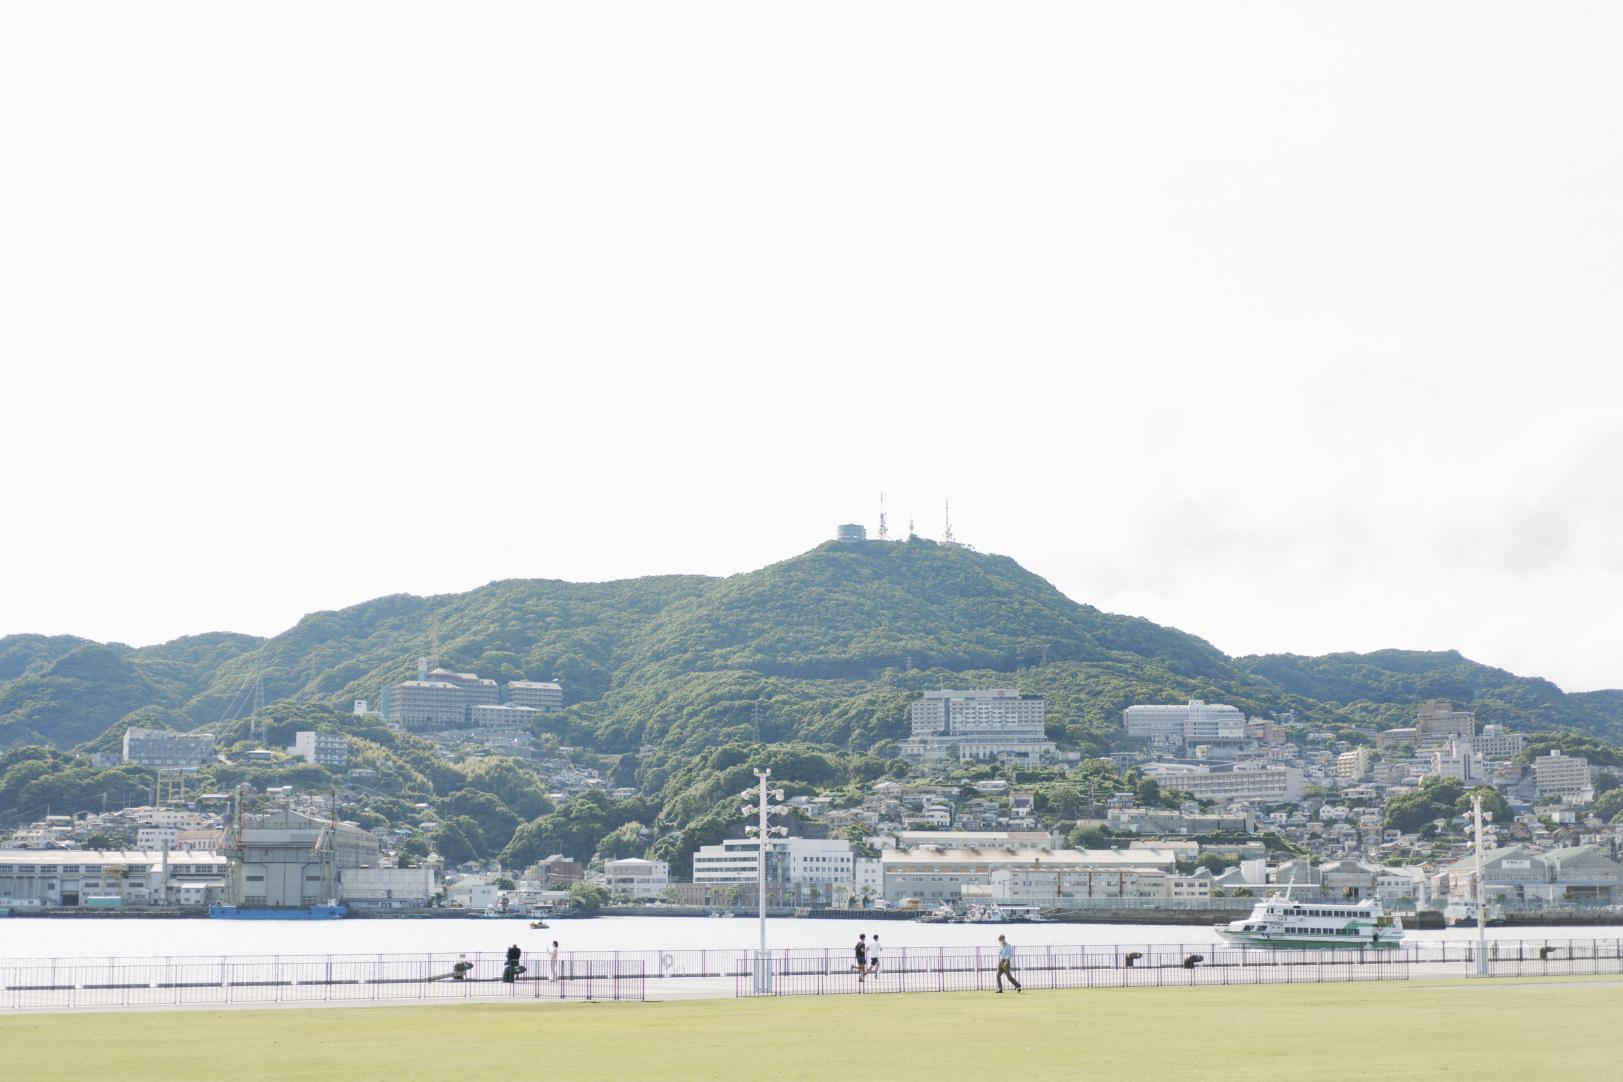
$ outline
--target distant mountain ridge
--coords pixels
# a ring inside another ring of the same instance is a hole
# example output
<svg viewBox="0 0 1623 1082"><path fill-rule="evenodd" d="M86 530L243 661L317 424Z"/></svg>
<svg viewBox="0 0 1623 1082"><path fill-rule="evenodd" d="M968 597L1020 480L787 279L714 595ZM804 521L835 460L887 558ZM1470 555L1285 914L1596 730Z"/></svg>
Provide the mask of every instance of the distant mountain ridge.
<svg viewBox="0 0 1623 1082"><path fill-rule="evenodd" d="M1613 740L1623 733L1623 690L1569 695L1547 681L1521 677L1448 653L1389 650L1362 655L1230 657L1195 635L1077 603L1010 558L915 539L904 542L829 543L766 568L725 578L676 575L582 584L548 580L506 580L463 593L430 597L396 595L310 616L271 639L217 632L141 649L63 636L14 635L0 639L0 747L35 741L69 747L95 738L135 712L185 729L215 724L244 686L259 677L268 702L295 700L342 706L412 674L419 655L499 680L557 678L564 684L570 709L547 723L574 741L616 752L654 741L692 750L750 733L765 706L764 738L869 745L901 736L907 694L946 681L1020 684L1051 697L1051 731L1074 746L1100 752L1118 736L1120 709L1136 700L1224 699L1258 714L1293 709L1304 718L1353 725L1396 724L1424 698L1442 697L1477 709L1481 718L1535 729L1566 725Z"/></svg>

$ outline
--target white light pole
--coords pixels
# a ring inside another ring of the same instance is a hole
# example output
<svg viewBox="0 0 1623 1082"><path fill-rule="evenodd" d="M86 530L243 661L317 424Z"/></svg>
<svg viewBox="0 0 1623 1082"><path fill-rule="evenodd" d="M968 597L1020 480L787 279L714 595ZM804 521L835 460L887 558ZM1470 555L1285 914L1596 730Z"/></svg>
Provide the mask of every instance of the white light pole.
<svg viewBox="0 0 1623 1082"><path fill-rule="evenodd" d="M1483 853L1483 816L1480 792L1472 794L1475 841L1475 900L1477 912L1477 947L1475 967L1475 976L1482 977L1488 976L1488 965L1485 930L1486 922Z"/></svg>
<svg viewBox="0 0 1623 1082"><path fill-rule="evenodd" d="M770 768L753 770L758 780L757 786L742 793L744 799L756 799L755 805L745 805L741 812L746 816L756 816L757 824L746 827L746 835L757 839L758 845L757 867L759 947L754 968L756 992L770 991L770 966L768 961L766 931L767 854L771 837L787 835L787 828L770 826L769 818L786 810L782 804L772 804L771 800L784 800L783 789L768 789L767 780L772 773Z"/></svg>

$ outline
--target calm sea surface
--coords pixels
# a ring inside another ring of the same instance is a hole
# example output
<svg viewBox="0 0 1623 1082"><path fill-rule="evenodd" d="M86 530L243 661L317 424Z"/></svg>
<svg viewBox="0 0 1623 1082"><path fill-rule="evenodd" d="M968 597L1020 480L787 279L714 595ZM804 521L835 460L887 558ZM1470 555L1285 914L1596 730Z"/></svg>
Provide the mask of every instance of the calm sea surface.
<svg viewBox="0 0 1623 1082"><path fill-rule="evenodd" d="M516 942L528 951L539 950L556 938L563 950L746 950L756 945L757 921L747 918L600 917L595 919L554 921L548 930L532 930L525 919L412 920L362 919L305 922L106 918L0 918L0 958L337 954L499 951ZM1215 933L1203 926L1056 924L1001 926L920 924L901 921L770 919L769 947L847 948L859 932L878 933L888 948L991 945L1002 930L1016 945L1198 943L1217 942ZM1490 938L1544 941L1623 938L1623 925L1487 929ZM1409 931L1410 941L1467 940L1474 938L1474 928Z"/></svg>

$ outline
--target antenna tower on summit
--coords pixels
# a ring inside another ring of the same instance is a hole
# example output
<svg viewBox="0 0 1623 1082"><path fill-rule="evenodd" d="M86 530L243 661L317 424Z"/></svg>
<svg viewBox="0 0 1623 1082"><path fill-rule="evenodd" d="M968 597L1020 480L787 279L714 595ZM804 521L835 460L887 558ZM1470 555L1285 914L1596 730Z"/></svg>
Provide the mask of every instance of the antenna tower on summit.
<svg viewBox="0 0 1623 1082"><path fill-rule="evenodd" d="M950 499L945 501L944 528L943 541L950 544L954 541L950 518Z"/></svg>
<svg viewBox="0 0 1623 1082"><path fill-rule="evenodd" d="M884 494L880 493L880 509L877 535L880 540L886 540L888 536L887 516L884 507Z"/></svg>

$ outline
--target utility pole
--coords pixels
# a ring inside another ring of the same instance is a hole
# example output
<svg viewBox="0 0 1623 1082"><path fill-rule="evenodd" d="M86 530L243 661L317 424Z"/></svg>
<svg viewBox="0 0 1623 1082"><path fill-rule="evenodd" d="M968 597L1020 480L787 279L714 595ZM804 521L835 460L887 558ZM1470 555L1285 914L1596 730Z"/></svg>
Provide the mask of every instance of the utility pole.
<svg viewBox="0 0 1623 1082"><path fill-rule="evenodd" d="M758 842L757 876L758 898L759 948L754 967L755 991L770 992L771 974L767 945L766 911L767 907L767 857L771 838L787 835L787 827L770 826L769 817L780 814L785 810L784 805L770 802L784 800L784 791L780 789L768 789L768 781L772 771L768 768L753 770L759 785L740 794L746 800L755 798L754 806L747 804L741 810L745 816L755 815L757 824L746 827L746 835L755 837Z"/></svg>
<svg viewBox="0 0 1623 1082"><path fill-rule="evenodd" d="M1474 973L1477 977L1488 977L1488 963L1486 943L1486 917L1483 854L1483 818L1481 793L1472 793L1472 799L1475 841L1475 896L1477 923L1477 946Z"/></svg>

